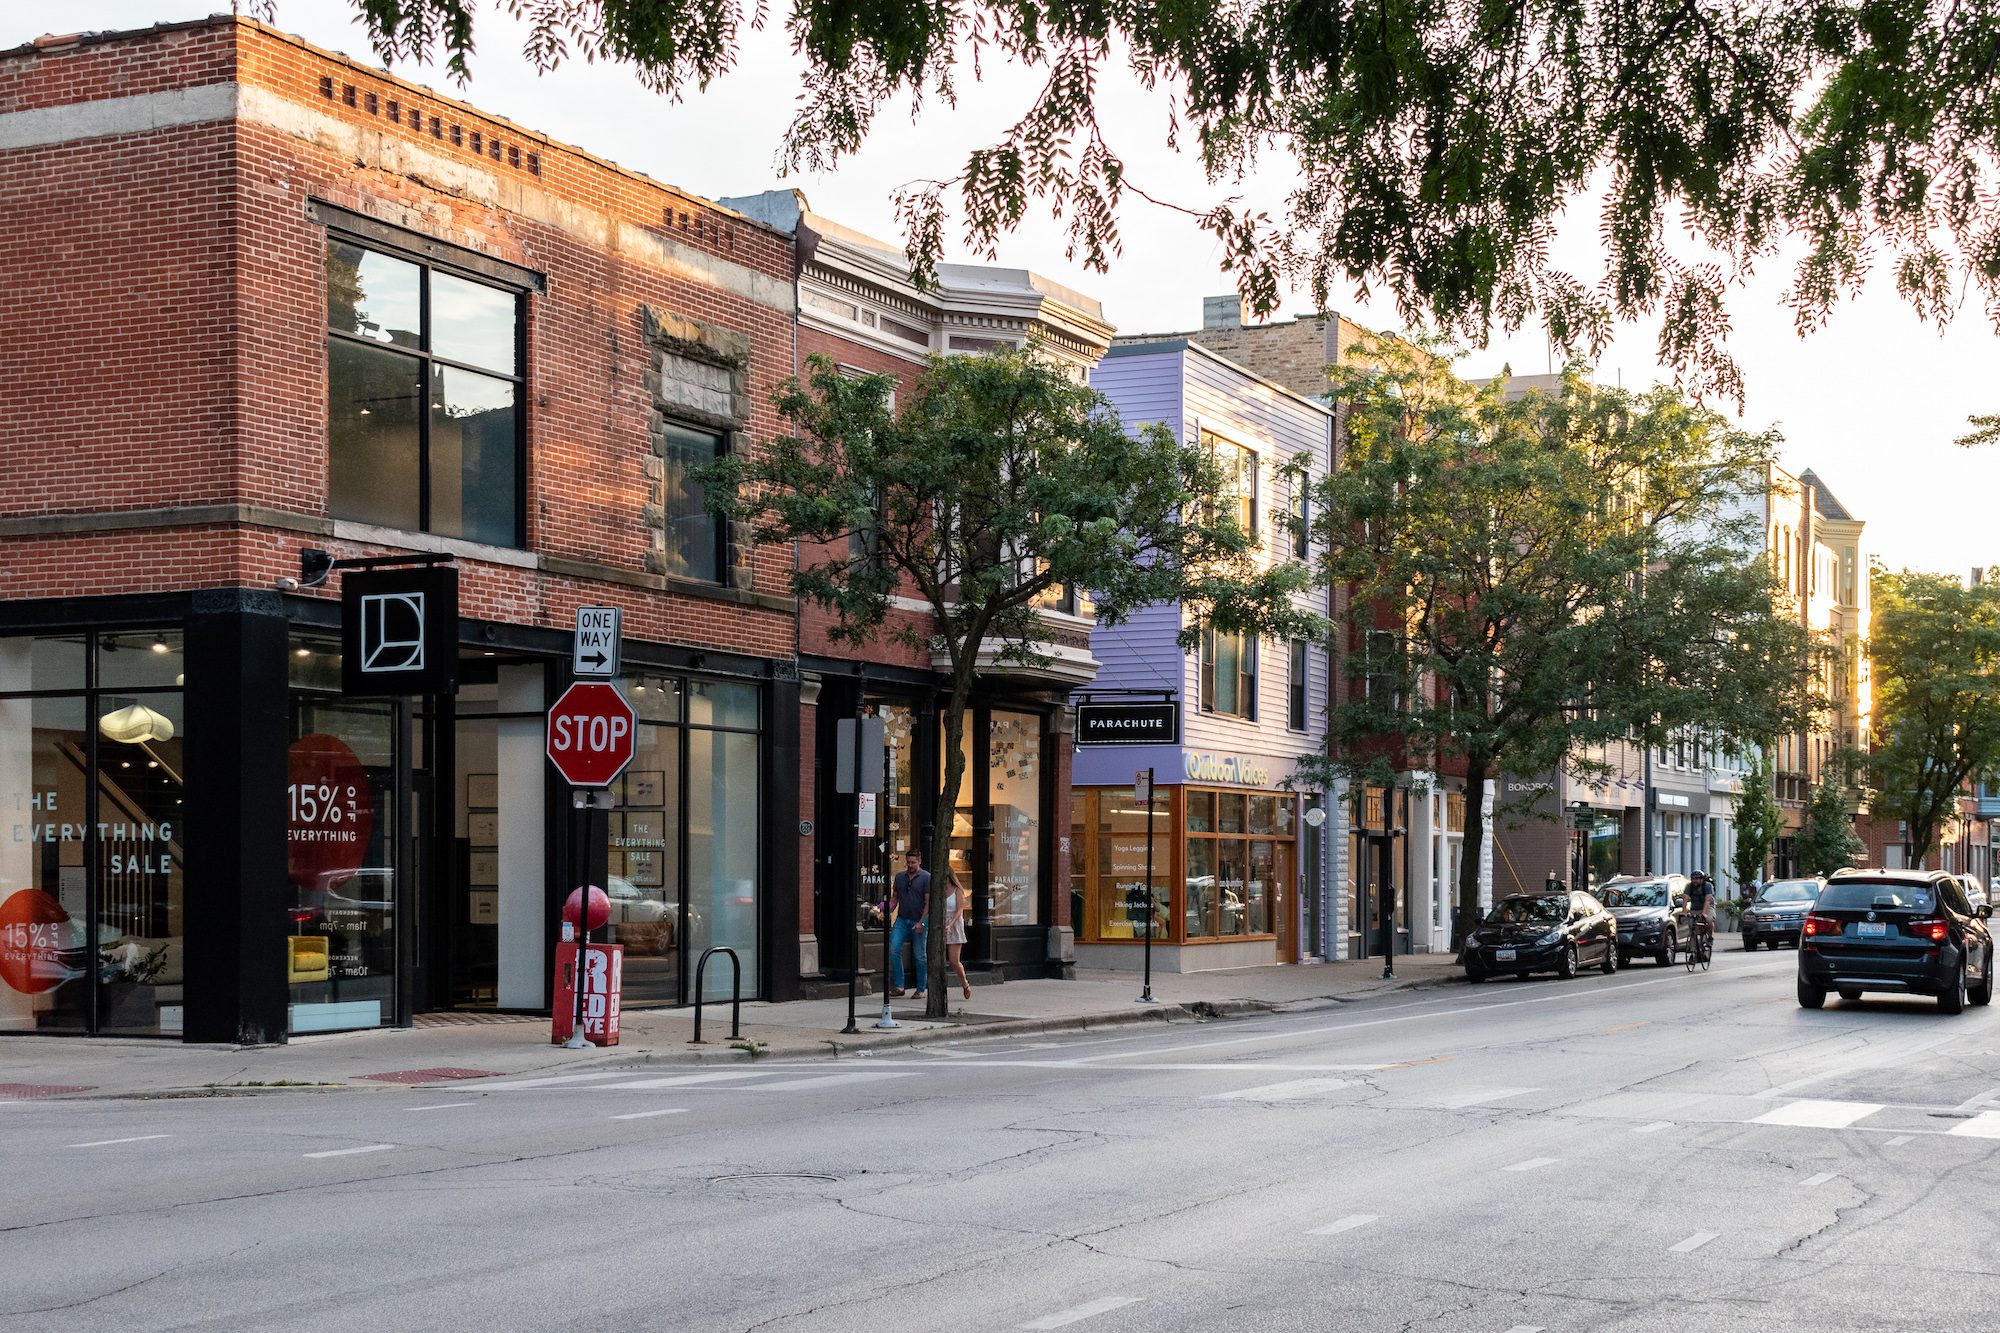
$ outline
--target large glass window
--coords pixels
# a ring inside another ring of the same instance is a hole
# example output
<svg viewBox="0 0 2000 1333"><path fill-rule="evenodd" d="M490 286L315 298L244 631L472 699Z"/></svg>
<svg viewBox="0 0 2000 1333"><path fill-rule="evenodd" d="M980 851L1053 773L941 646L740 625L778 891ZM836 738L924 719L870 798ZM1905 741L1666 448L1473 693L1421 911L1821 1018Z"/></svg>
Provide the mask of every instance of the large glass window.
<svg viewBox="0 0 2000 1333"><path fill-rule="evenodd" d="M0 640L0 1030L178 1034L184 1015L184 738L182 637L178 632L138 632Z"/></svg>
<svg viewBox="0 0 2000 1333"><path fill-rule="evenodd" d="M1107 788L1096 792L1096 831L1095 868L1102 885L1086 938L1097 940L1144 939L1150 897L1154 938L1165 940L1171 931L1172 833L1169 790L1155 787L1152 795L1150 821L1150 882L1146 872L1149 860L1149 809L1132 788ZM1073 853L1081 864L1085 848L1073 843Z"/></svg>
<svg viewBox="0 0 2000 1333"><path fill-rule="evenodd" d="M1244 532L1253 535L1257 532L1257 456L1251 449L1204 430L1200 435L1202 447L1212 455L1223 472L1222 501L1224 511L1235 518Z"/></svg>
<svg viewBox="0 0 2000 1333"><path fill-rule="evenodd" d="M1035 715L994 710L991 715L989 743L989 789L993 828L989 862L992 911L993 925L1033 925L1039 923L1040 812L1041 806L1041 719Z"/></svg>
<svg viewBox="0 0 2000 1333"><path fill-rule="evenodd" d="M523 299L519 292L480 282L404 257L382 253L336 237L327 246L329 509L334 517L506 546L521 544L524 437L520 399L524 383L519 356Z"/></svg>
<svg viewBox="0 0 2000 1333"><path fill-rule="evenodd" d="M1306 640L1293 640L1290 644L1287 723L1289 729L1296 731L1308 730L1308 645Z"/></svg>
<svg viewBox="0 0 2000 1333"><path fill-rule="evenodd" d="M718 583L723 565L722 524L707 508L706 488L694 476L695 470L718 459L723 449L724 437L714 432L700 430L665 422L665 477L663 506L665 529L665 572L692 580Z"/></svg>

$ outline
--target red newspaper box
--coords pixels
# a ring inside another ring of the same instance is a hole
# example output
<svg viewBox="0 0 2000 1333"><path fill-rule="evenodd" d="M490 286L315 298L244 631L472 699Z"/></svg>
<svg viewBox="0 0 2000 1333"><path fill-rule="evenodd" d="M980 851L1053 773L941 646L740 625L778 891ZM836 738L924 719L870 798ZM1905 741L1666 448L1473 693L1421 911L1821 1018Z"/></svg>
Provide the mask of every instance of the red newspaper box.
<svg viewBox="0 0 2000 1333"><path fill-rule="evenodd" d="M584 974L583 1033L586 1040L598 1046L618 1045L622 982L622 944L590 944ZM577 943L564 941L557 946L552 1032L552 1044L564 1044L571 1035L576 1009L576 996L573 980Z"/></svg>

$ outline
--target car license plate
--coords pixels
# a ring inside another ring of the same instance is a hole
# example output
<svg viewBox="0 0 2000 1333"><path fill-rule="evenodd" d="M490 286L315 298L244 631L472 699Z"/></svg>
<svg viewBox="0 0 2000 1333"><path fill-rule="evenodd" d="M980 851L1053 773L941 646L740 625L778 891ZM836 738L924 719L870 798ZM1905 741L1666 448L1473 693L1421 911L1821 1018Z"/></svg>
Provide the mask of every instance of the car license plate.
<svg viewBox="0 0 2000 1333"><path fill-rule="evenodd" d="M1495 957L1496 961L1515 961L1517 957L1517 953L1515 949L1511 948L1501 948L1495 950Z"/></svg>
<svg viewBox="0 0 2000 1333"><path fill-rule="evenodd" d="M1887 933L1887 923L1875 922L1864 922L1857 925L1857 934L1862 937L1885 937Z"/></svg>

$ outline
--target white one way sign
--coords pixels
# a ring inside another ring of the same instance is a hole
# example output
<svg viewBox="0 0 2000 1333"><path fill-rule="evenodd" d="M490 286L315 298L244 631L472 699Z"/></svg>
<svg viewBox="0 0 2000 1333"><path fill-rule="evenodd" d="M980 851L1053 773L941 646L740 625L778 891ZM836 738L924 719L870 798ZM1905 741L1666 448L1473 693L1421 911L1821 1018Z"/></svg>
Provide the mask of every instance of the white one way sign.
<svg viewBox="0 0 2000 1333"><path fill-rule="evenodd" d="M615 676L619 672L622 612L618 609L609 607L579 607L577 611L573 648L572 675L579 678L603 678Z"/></svg>

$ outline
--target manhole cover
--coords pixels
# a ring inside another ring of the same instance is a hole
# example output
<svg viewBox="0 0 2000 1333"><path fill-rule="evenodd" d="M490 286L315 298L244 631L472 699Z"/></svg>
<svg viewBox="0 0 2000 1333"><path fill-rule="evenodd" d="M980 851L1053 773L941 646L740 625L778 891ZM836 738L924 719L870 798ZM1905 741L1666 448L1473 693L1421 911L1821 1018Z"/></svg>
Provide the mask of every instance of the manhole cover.
<svg viewBox="0 0 2000 1333"><path fill-rule="evenodd" d="M435 1082L498 1077L499 1072L456 1067L433 1067L420 1069L379 1073L357 1076L362 1080L415 1085Z"/></svg>
<svg viewBox="0 0 2000 1333"><path fill-rule="evenodd" d="M0 1100L34 1099L49 1098L85 1092L93 1090L92 1086L74 1085L40 1085L9 1083L0 1083Z"/></svg>

